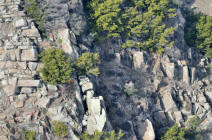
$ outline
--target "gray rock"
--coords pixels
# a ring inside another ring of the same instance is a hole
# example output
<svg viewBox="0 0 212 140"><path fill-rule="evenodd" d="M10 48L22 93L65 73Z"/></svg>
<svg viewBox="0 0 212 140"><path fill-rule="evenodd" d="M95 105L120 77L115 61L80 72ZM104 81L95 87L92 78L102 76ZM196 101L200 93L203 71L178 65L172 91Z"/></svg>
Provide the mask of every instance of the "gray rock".
<svg viewBox="0 0 212 140"><path fill-rule="evenodd" d="M14 24L16 28L27 26L27 23L25 19L21 18L17 20L16 20Z"/></svg>
<svg viewBox="0 0 212 140"><path fill-rule="evenodd" d="M40 85L40 80L18 80L18 87L39 87Z"/></svg>
<svg viewBox="0 0 212 140"><path fill-rule="evenodd" d="M35 103L40 107L47 108L48 107L50 103L50 99L46 97L45 97L38 99L39 100Z"/></svg>
<svg viewBox="0 0 212 140"><path fill-rule="evenodd" d="M142 64L144 63L144 59L143 52L134 51L133 53L132 51L133 55L133 60L134 68L136 69L140 69Z"/></svg>
<svg viewBox="0 0 212 140"><path fill-rule="evenodd" d="M37 50L33 49L28 49L30 50L22 50L21 57L21 61L37 61L38 59L38 55Z"/></svg>
<svg viewBox="0 0 212 140"><path fill-rule="evenodd" d="M102 102L104 102L102 97L101 96L97 98L94 98L94 97L87 100L88 112L89 114L87 122L87 129L89 134L94 134L95 131L102 131L106 123L107 117L106 119L106 114L105 107L101 105L105 104Z"/></svg>
<svg viewBox="0 0 212 140"><path fill-rule="evenodd" d="M183 80L186 84L190 84L190 80L189 73L188 66L184 66L183 69Z"/></svg>
<svg viewBox="0 0 212 140"><path fill-rule="evenodd" d="M8 86L4 87L4 92L9 96L14 95L16 91L17 87L17 79L15 76L14 78L10 78L8 82L10 84Z"/></svg>
<svg viewBox="0 0 212 140"><path fill-rule="evenodd" d="M177 111L178 109L172 97L172 93L173 91L169 88L171 87L164 87L160 89L160 94L162 97L163 104L166 112L171 111Z"/></svg>
<svg viewBox="0 0 212 140"><path fill-rule="evenodd" d="M145 119L145 122L139 124L138 127L138 131L137 129L139 137L143 140L155 140L155 135L153 127L151 122L147 119L146 121Z"/></svg>

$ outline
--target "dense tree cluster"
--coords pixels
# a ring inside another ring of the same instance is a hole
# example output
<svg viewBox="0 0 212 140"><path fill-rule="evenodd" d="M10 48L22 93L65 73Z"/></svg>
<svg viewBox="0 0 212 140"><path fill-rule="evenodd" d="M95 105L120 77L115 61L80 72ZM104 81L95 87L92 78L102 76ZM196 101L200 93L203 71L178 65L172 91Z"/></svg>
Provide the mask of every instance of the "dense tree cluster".
<svg viewBox="0 0 212 140"><path fill-rule="evenodd" d="M132 0L128 1L120 0L92 0L88 3L89 17L91 23L92 31L97 33L98 37L106 38L111 37L119 37L127 41L121 46L126 47L134 47L143 49L151 51L163 52L164 48L167 46L172 46L173 42L168 38L174 34L175 27L167 27L165 23L171 17L175 16L176 9L171 7L171 5L168 0Z"/></svg>
<svg viewBox="0 0 212 140"><path fill-rule="evenodd" d="M211 58L212 58L212 16L209 16L201 14L202 13L196 14L192 11L184 10L184 15L186 19L185 30L185 39L188 45L192 47L196 47L200 49L205 55L206 57Z"/></svg>

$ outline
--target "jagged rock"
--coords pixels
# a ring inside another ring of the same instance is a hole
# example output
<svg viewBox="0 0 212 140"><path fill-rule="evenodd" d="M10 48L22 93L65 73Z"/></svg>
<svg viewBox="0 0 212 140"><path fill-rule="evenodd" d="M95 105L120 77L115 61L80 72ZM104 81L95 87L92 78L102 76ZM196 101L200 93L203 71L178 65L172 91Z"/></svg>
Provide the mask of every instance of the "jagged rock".
<svg viewBox="0 0 212 140"><path fill-rule="evenodd" d="M96 97L95 99L95 97L88 99L87 100L88 112L89 114L87 122L87 130L89 134L94 134L95 131L102 131L106 123L107 118L106 117L106 110L105 110L103 98L100 96L101 97Z"/></svg>
<svg viewBox="0 0 212 140"><path fill-rule="evenodd" d="M170 87L165 87L160 89L160 94L162 97L163 104L166 112L171 111L177 111L178 109L172 97L172 92L173 92Z"/></svg>
<svg viewBox="0 0 212 140"><path fill-rule="evenodd" d="M28 94L32 93L32 88L21 88L21 93L24 93Z"/></svg>
<svg viewBox="0 0 212 140"><path fill-rule="evenodd" d="M143 140L155 140L155 135L153 127L151 122L147 119L146 121L145 119L145 122L139 124L138 127L138 133L139 137Z"/></svg>
<svg viewBox="0 0 212 140"><path fill-rule="evenodd" d="M24 36L31 37L40 37L40 35L37 29L35 28L31 28L33 29L26 29L22 31L24 32L22 32Z"/></svg>
<svg viewBox="0 0 212 140"><path fill-rule="evenodd" d="M144 63L144 59L143 52L134 51L133 54L133 60L134 68L136 69L140 69L142 64Z"/></svg>
<svg viewBox="0 0 212 140"><path fill-rule="evenodd" d="M18 87L39 87L40 85L40 80L18 80Z"/></svg>
<svg viewBox="0 0 212 140"><path fill-rule="evenodd" d="M174 76L175 66L175 64L173 63L164 63L163 65L164 71L165 69L166 75L170 78L174 78L175 74Z"/></svg>
<svg viewBox="0 0 212 140"><path fill-rule="evenodd" d="M41 98L35 103L39 106L45 108L47 108L50 103L50 99L46 97L42 97L44 98Z"/></svg>
<svg viewBox="0 0 212 140"><path fill-rule="evenodd" d="M27 26L27 24L26 19L25 21L22 17L21 19L17 19L14 24L16 28Z"/></svg>
<svg viewBox="0 0 212 140"><path fill-rule="evenodd" d="M9 96L14 95L16 91L17 85L17 78L15 77L10 79L9 79L8 83L10 84L4 88L4 92Z"/></svg>
<svg viewBox="0 0 212 140"><path fill-rule="evenodd" d="M80 83L79 83L82 89L83 94L84 93L89 90L92 90L93 88L93 84L94 83L90 82L89 78L82 76L78 79L80 79Z"/></svg>
<svg viewBox="0 0 212 140"><path fill-rule="evenodd" d="M188 66L184 66L183 69L183 81L187 84L191 83L190 82L189 71Z"/></svg>
<svg viewBox="0 0 212 140"><path fill-rule="evenodd" d="M69 54L72 58L73 59L77 58L78 57L78 53L75 48L74 43L73 45L70 41L70 38L69 29L65 28L63 29L59 29L57 32L57 38L62 40L61 46L65 53Z"/></svg>

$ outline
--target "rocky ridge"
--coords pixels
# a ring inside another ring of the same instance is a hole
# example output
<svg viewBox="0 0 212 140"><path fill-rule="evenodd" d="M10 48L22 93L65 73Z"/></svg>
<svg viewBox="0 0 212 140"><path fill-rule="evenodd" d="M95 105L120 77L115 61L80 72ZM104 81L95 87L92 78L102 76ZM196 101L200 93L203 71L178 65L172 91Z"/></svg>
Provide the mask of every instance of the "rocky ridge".
<svg viewBox="0 0 212 140"><path fill-rule="evenodd" d="M199 116L202 120L202 129L208 131L205 135L205 139L209 139L212 137L210 125L212 121L211 105L212 101L212 88L211 84L212 78L207 72L206 68L210 60L204 58L196 49L187 47L183 38L184 19L181 14L180 10L178 10L178 15L173 22L179 28L175 34L176 41L174 48L168 48L163 55L152 54L142 51L134 49L128 49L124 50L120 48L119 43L108 40L104 42L92 44L92 37L86 35L87 25L83 8L83 2L80 0L45 0L41 2L42 7L47 7L46 16L48 17L46 27L50 32L50 40L55 40L62 37L63 42L62 46L65 52L75 59L83 51L96 51L100 53L102 63L100 66L101 73L99 77L87 76L76 77L69 85L46 85L40 80L38 71L40 65L38 54L47 46L48 42L42 41L39 33L32 20L24 12L22 8L23 1L19 0L5 0L0 2L0 79L1 83L0 110L0 139L21 139L21 130L26 129L36 131L36 139L41 140L59 139L52 132L50 123L54 120L58 120L63 122L67 125L69 130L67 139L79 140L78 135L87 130L91 135L96 130L100 130L110 131L113 129L122 129L125 134L124 139L141 140L139 139L150 140L159 139L159 136L165 132L167 128L176 122L183 126L189 118L195 115ZM138 93L131 96L126 95L123 91L124 84L132 82L138 90Z"/></svg>

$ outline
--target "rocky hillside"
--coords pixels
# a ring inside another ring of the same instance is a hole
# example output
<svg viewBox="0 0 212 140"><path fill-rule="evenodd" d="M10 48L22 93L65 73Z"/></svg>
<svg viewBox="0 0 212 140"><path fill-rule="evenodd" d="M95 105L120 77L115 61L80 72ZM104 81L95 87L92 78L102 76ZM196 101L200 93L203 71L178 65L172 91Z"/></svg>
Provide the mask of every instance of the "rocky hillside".
<svg viewBox="0 0 212 140"><path fill-rule="evenodd" d="M184 28L186 20L183 16L180 8L177 9L176 16L168 23L177 27L174 36L174 46L166 48L162 54L152 53L134 48L122 48L120 45L120 40L115 40L107 39L96 42L93 36L89 31L88 14L85 8L86 0L37 0L38 5L44 13L42 17L46 20L43 25L47 33L48 38L43 38L35 20L24 10L25 0L1 0L0 3L0 113L0 140L19 140L24 139L35 140L80 140L80 135L85 132L91 135L98 131L110 132L113 130L120 130L124 133L123 140L149 140L160 139L169 128L176 123L185 128L189 120L195 116L199 117L201 121L200 127L202 131L201 138L205 140L212 140L212 130L211 126L212 120L212 76L207 69L212 60L203 56L199 49L187 45L184 38ZM96 52L100 54L101 64L99 65L100 73L98 77L90 74L86 75L78 75L74 74L72 80L67 84L48 84L43 81L39 70L42 66L39 55L45 49L51 47L52 43L57 41L58 39L62 40L59 45L67 55L74 61L84 52ZM203 3L198 0L192 3L200 10L207 14L211 14L210 7L210 3L207 11ZM55 128L54 121L61 122L61 127L65 128L65 135L58 135ZM129 89L133 87L133 91Z"/></svg>

